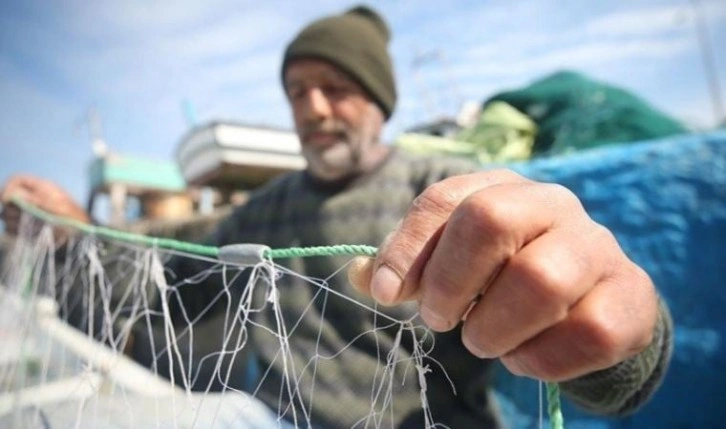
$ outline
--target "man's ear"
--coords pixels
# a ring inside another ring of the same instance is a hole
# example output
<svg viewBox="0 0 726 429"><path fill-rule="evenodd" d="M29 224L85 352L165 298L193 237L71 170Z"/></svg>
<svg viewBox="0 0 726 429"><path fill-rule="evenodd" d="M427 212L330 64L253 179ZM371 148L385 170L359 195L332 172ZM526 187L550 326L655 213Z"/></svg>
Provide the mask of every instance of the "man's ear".
<svg viewBox="0 0 726 429"><path fill-rule="evenodd" d="M382 109L374 101L370 101L367 108L367 112L365 121L362 125L362 129L365 135L369 137L376 142L380 142L384 125L386 120Z"/></svg>

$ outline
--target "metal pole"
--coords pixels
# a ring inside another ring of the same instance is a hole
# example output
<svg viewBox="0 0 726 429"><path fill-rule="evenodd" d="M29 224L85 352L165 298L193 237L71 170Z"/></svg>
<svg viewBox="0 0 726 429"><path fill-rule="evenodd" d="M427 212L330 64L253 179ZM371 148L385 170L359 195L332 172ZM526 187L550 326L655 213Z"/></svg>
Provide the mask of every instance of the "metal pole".
<svg viewBox="0 0 726 429"><path fill-rule="evenodd" d="M709 33L706 21L703 16L700 4L698 0L691 0L693 7L695 18L695 24L707 82L716 124L725 119L723 104L717 70Z"/></svg>

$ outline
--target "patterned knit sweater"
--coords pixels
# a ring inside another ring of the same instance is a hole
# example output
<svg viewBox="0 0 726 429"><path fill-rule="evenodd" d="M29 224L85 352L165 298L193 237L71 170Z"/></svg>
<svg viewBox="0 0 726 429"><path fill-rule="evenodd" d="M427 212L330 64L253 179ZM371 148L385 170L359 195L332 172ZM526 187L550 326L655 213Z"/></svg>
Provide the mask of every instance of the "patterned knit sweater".
<svg viewBox="0 0 726 429"><path fill-rule="evenodd" d="M385 319L297 277L287 275L276 281L292 360L287 362L280 353L280 340L272 334L279 327L268 301L269 287L261 282L255 285L253 308L263 309L252 314L253 323L270 329L251 329L244 356L237 356L232 365L239 367L254 362L262 379L241 381L233 376L232 385L260 386L255 394L289 420L296 420L302 426L333 428L366 427L424 428L418 373L412 363L398 367L390 380L382 380L386 359L395 347L397 329ZM223 221L207 243L219 246L237 243L263 243L273 248L343 244L379 245L406 212L415 197L428 186L447 177L477 170L477 166L459 159L416 158L394 151L376 171L349 182L323 186L303 172L285 175L254 194L250 200ZM500 425L490 391L491 361L475 358L462 346L459 328L451 332L429 336L426 347L434 345L426 361L426 396L434 421L452 428L494 428ZM662 309L654 342L643 353L617 366L562 384L563 392L580 405L597 413L615 415L633 411L655 391L666 370L671 344L671 324L666 308ZM226 280L230 294L224 294L222 274L213 274L194 284L184 284L177 288L180 299L171 299L171 313L178 322L201 317L197 339L204 341L205 332L214 333L233 320L228 308L236 308L248 279ZM326 279L328 287L372 307L375 303L357 293L347 281L343 267L350 257L324 257L301 259L293 258L276 262L307 278ZM170 262L171 283L194 276L209 266L180 257ZM408 319L417 311L412 304L380 310L399 320ZM401 336L398 359L404 361L412 355L412 342L406 332ZM135 342L135 358L150 365L150 357L142 341ZM374 381L386 385L382 392L374 390ZM298 396L290 401L290 385ZM392 397L383 395L390 388ZM157 360L163 367L164 357Z"/></svg>

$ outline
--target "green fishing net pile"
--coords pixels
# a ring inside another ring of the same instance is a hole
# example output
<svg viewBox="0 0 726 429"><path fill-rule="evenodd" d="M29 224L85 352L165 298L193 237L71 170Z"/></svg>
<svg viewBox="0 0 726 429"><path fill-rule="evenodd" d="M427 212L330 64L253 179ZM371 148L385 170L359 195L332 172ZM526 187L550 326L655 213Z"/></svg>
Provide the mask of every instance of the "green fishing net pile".
<svg viewBox="0 0 726 429"><path fill-rule="evenodd" d="M626 90L575 72L563 71L542 78L525 87L496 94L484 102L478 120L471 126L464 128L451 138L440 138L416 134L403 134L395 144L411 151L430 154L443 153L470 157L482 162L504 162L525 160L535 156L562 154L610 144L649 140L687 132L685 126L647 103L636 95Z"/></svg>

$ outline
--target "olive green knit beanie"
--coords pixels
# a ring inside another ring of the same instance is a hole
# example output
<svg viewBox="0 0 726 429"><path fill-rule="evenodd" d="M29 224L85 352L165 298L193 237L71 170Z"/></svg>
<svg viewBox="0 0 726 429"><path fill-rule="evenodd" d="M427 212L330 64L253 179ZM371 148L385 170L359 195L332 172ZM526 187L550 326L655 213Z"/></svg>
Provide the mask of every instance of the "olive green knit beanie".
<svg viewBox="0 0 726 429"><path fill-rule="evenodd" d="M357 81L382 110L386 118L390 118L395 106L397 96L392 63L387 47L390 37L390 31L385 21L377 12L367 6L357 6L342 14L323 18L313 22L302 30L290 43L285 52L282 68L283 85L285 71L290 61L297 58L317 58L325 60L339 67Z"/></svg>

